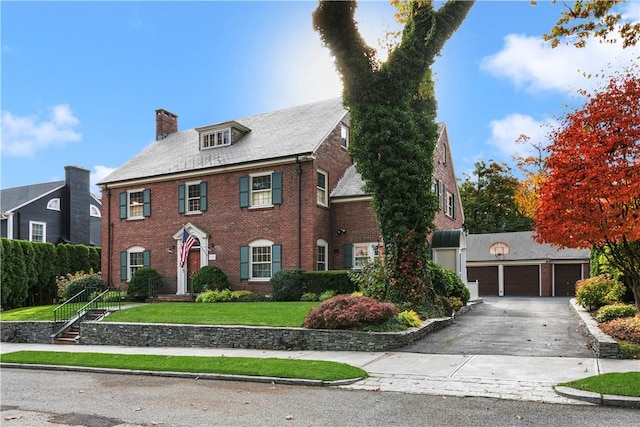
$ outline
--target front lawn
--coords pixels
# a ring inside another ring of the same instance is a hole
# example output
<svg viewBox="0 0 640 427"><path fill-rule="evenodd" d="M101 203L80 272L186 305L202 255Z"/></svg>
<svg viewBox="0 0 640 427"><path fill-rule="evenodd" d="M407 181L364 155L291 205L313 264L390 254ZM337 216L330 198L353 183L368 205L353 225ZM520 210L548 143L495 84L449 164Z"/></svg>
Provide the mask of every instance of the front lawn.
<svg viewBox="0 0 640 427"><path fill-rule="evenodd" d="M626 373L611 373L598 375L566 383L559 384L559 385L573 388L602 394L606 394L626 396L640 397L640 372L630 372Z"/></svg>
<svg viewBox="0 0 640 427"><path fill-rule="evenodd" d="M42 306L24 307L1 312L0 313L0 321L53 321L53 310L59 305L46 305Z"/></svg>
<svg viewBox="0 0 640 427"><path fill-rule="evenodd" d="M25 351L20 351L0 355L0 362L5 363L56 365L167 372L177 372L201 374L214 374L256 376L333 381L367 377L367 373L362 369L346 364L337 362L293 359L237 357L168 356L164 355L142 355L71 352Z"/></svg>

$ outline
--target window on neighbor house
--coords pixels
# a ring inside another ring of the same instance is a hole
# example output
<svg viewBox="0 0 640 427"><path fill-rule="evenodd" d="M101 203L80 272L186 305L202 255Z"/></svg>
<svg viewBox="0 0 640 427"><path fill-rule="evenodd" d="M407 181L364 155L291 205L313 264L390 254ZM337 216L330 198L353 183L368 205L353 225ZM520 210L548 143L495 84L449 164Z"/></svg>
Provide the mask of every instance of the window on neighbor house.
<svg viewBox="0 0 640 427"><path fill-rule="evenodd" d="M328 180L326 172L319 170L317 172L317 202L319 205L326 206L328 205L327 200L327 184Z"/></svg>
<svg viewBox="0 0 640 427"><path fill-rule="evenodd" d="M134 246L125 251L120 252L120 278L124 281L129 281L135 272L141 268L150 266L150 251L138 246Z"/></svg>
<svg viewBox="0 0 640 427"><path fill-rule="evenodd" d="M151 214L151 193L149 189L137 189L119 193L120 197L119 203L120 213L119 217L122 219L141 219L145 217L149 217Z"/></svg>
<svg viewBox="0 0 640 427"><path fill-rule="evenodd" d="M379 245L376 243L364 243L360 244L353 244L353 268L359 269L364 267L367 263L374 262L379 256Z"/></svg>
<svg viewBox="0 0 640 427"><path fill-rule="evenodd" d="M447 190L446 195L446 207L445 214L451 218L455 218L455 195Z"/></svg>
<svg viewBox="0 0 640 427"><path fill-rule="evenodd" d="M99 208L98 207L94 205L90 205L90 216L99 218L101 217L101 213Z"/></svg>
<svg viewBox="0 0 640 427"><path fill-rule="evenodd" d="M341 146L344 148L348 148L350 141L350 131L349 127L342 123L341 128Z"/></svg>
<svg viewBox="0 0 640 427"><path fill-rule="evenodd" d="M324 271L328 270L327 256L328 250L328 243L322 239L317 240L317 246L316 259L317 257L316 270L319 271Z"/></svg>
<svg viewBox="0 0 640 427"><path fill-rule="evenodd" d="M29 240L33 242L41 242L41 243L46 241L46 223L43 222L29 221Z"/></svg>
<svg viewBox="0 0 640 427"><path fill-rule="evenodd" d="M201 148L210 148L230 145L230 129L225 129L212 132L201 134Z"/></svg>
<svg viewBox="0 0 640 427"><path fill-rule="evenodd" d="M53 198L48 201L46 208L49 210L60 211L60 198Z"/></svg>

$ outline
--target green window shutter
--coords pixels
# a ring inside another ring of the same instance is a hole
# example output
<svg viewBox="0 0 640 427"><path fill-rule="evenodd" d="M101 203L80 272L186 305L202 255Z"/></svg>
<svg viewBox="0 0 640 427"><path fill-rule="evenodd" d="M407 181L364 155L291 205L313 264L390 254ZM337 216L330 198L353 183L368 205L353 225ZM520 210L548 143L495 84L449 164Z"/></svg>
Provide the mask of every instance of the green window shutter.
<svg viewBox="0 0 640 427"><path fill-rule="evenodd" d="M452 215L453 219L456 219L456 195L454 194L452 194Z"/></svg>
<svg viewBox="0 0 640 427"><path fill-rule="evenodd" d="M127 276L127 267L128 255L126 251L122 251L121 253L120 251L120 279L126 281L128 277Z"/></svg>
<svg viewBox="0 0 640 427"><path fill-rule="evenodd" d="M150 267L150 252L149 250L145 250L143 253L143 266L146 267Z"/></svg>
<svg viewBox="0 0 640 427"><path fill-rule="evenodd" d="M240 187L240 207L242 208L249 207L249 176L241 176L240 179L239 183Z"/></svg>
<svg viewBox="0 0 640 427"><path fill-rule="evenodd" d="M183 184L184 185L179 185L178 190L178 213L181 213L179 214L185 213L185 185Z"/></svg>
<svg viewBox="0 0 640 427"><path fill-rule="evenodd" d="M443 184L443 188L442 207L443 212L445 212L446 214L447 208L447 189L446 185Z"/></svg>
<svg viewBox="0 0 640 427"><path fill-rule="evenodd" d="M120 219L126 219L127 217L127 193L122 191L119 195L119 203L120 213L119 215Z"/></svg>
<svg viewBox="0 0 640 427"><path fill-rule="evenodd" d="M143 192L143 216L146 217L150 217L151 215L151 190L146 188Z"/></svg>
<svg viewBox="0 0 640 427"><path fill-rule="evenodd" d="M272 175L272 205L282 205L282 172L274 172Z"/></svg>
<svg viewBox="0 0 640 427"><path fill-rule="evenodd" d="M249 246L240 246L240 279L245 280L249 279Z"/></svg>
<svg viewBox="0 0 640 427"><path fill-rule="evenodd" d="M272 275L280 271L282 267L281 266L281 258L282 246L279 244L275 244L273 245L272 246Z"/></svg>
<svg viewBox="0 0 640 427"><path fill-rule="evenodd" d="M343 246L343 267L346 268L352 268L353 266L353 244L349 243L345 243Z"/></svg>
<svg viewBox="0 0 640 427"><path fill-rule="evenodd" d="M207 182L201 182L200 185L200 210L203 212L207 210Z"/></svg>

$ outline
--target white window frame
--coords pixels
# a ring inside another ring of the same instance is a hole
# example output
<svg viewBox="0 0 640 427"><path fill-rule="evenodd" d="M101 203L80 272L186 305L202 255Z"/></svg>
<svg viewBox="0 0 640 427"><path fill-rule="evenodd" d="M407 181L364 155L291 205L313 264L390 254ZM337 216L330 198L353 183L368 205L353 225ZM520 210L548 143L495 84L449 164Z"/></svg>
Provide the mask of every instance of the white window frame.
<svg viewBox="0 0 640 427"><path fill-rule="evenodd" d="M93 217L101 218L101 214L100 209L96 206L92 204L90 206L90 216Z"/></svg>
<svg viewBox="0 0 640 427"><path fill-rule="evenodd" d="M446 191L445 206L445 215L449 217L453 218L454 214L454 208L455 198L453 193L449 191Z"/></svg>
<svg viewBox="0 0 640 427"><path fill-rule="evenodd" d="M133 273L139 269L144 267L144 256L145 248L140 247L138 246L127 249L127 281L130 281L133 275ZM132 255L140 256L140 264L132 264Z"/></svg>
<svg viewBox="0 0 640 427"><path fill-rule="evenodd" d="M60 198L53 198L49 200L46 207L49 210L59 211L61 210L60 205L61 205L60 200Z"/></svg>
<svg viewBox="0 0 640 427"><path fill-rule="evenodd" d="M353 269L358 270L363 268L366 264L374 261L379 258L379 249L380 245L376 242L370 242L366 243L357 243L353 244L353 257L352 261Z"/></svg>
<svg viewBox="0 0 640 427"><path fill-rule="evenodd" d="M317 183L317 204L323 206L328 206L328 196L327 198L328 193L327 189L328 185L328 174L325 170L318 169L317 172L316 185ZM324 176L324 187L321 187L319 181L320 176Z"/></svg>
<svg viewBox="0 0 640 427"><path fill-rule="evenodd" d="M144 219L144 189L133 189L127 191L127 219ZM136 193L140 193L140 201L132 202L132 195ZM132 208L140 209L139 215L133 215Z"/></svg>
<svg viewBox="0 0 640 427"><path fill-rule="evenodd" d="M349 147L350 141L350 128L342 122L341 127L341 146L345 149Z"/></svg>
<svg viewBox="0 0 640 427"><path fill-rule="evenodd" d="M29 221L29 241L34 242L41 242L43 243L47 241L46 236L46 224L45 222L35 221ZM34 226L41 226L42 228L42 240L34 240L35 235L34 232Z"/></svg>
<svg viewBox="0 0 640 427"><path fill-rule="evenodd" d="M185 214L197 214L201 213L201 198L202 194L200 192L200 185L202 181L195 181L191 182L186 182L184 189L185 195L184 206L185 210ZM190 187L196 187L198 192L198 196L190 197L189 190ZM198 209L192 209L189 202L192 200L197 200Z"/></svg>
<svg viewBox="0 0 640 427"><path fill-rule="evenodd" d="M249 243L249 280L254 281L269 281L273 274L273 242L268 240L257 240ZM255 270L254 266L260 265L263 266L268 264L269 268L269 272L268 276L262 276L256 277L254 271ZM261 260L257 260L253 257L261 255L258 250L267 250L262 255L268 256L268 261Z"/></svg>
<svg viewBox="0 0 640 427"><path fill-rule="evenodd" d="M249 175L249 187L250 207L266 207L273 206L273 177L272 179L273 171L257 174L253 174ZM254 179L259 178L263 178L267 177L269 181L269 189L264 189L254 190ZM256 203L255 196L259 197L259 203Z"/></svg>
<svg viewBox="0 0 640 427"><path fill-rule="evenodd" d="M323 239L318 239L316 249L316 271L328 271L328 242ZM321 268L321 264L324 264L324 268Z"/></svg>
<svg viewBox="0 0 640 427"><path fill-rule="evenodd" d="M224 129L219 129L201 134L200 137L201 148L205 149L214 148L231 145L231 128L226 128Z"/></svg>

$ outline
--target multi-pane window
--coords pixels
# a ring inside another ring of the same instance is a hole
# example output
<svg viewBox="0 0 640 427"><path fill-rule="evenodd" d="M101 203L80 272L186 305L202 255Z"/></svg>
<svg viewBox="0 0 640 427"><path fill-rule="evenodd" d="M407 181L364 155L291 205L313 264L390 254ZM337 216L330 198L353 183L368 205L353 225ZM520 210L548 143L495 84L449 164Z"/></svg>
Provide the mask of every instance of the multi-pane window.
<svg viewBox="0 0 640 427"><path fill-rule="evenodd" d="M327 173L319 170L317 173L317 203L326 207L327 203Z"/></svg>
<svg viewBox="0 0 640 427"><path fill-rule="evenodd" d="M130 279L136 271L144 267L144 259L143 252L141 251L139 252L129 252L129 262L128 271L129 273L128 278Z"/></svg>
<svg viewBox="0 0 640 427"><path fill-rule="evenodd" d="M344 148L348 148L349 144L350 134L350 128L343 124L341 126L341 146Z"/></svg>
<svg viewBox="0 0 640 427"><path fill-rule="evenodd" d="M201 208L201 198L200 183L193 184L187 184L186 187L187 198L186 202L187 212L200 212Z"/></svg>
<svg viewBox="0 0 640 427"><path fill-rule="evenodd" d="M60 198L52 198L54 199L50 199L47 204L47 209L51 210L60 211Z"/></svg>
<svg viewBox="0 0 640 427"><path fill-rule="evenodd" d="M271 246L255 246L251 248L251 278L271 278L271 261L272 259Z"/></svg>
<svg viewBox="0 0 640 427"><path fill-rule="evenodd" d="M46 242L46 223L30 221L29 240L33 242Z"/></svg>
<svg viewBox="0 0 640 427"><path fill-rule="evenodd" d="M131 218L143 217L143 205L144 207L143 191L128 192L128 217Z"/></svg>
<svg viewBox="0 0 640 427"><path fill-rule="evenodd" d="M204 134L201 135L201 148L209 148L221 146L225 146L230 144L230 133L229 129L225 129L227 130L222 130Z"/></svg>
<svg viewBox="0 0 640 427"><path fill-rule="evenodd" d="M364 267L367 263L374 262L379 256L379 245L376 243L364 243L362 244L354 244L353 251L354 260L353 265L354 268L360 268Z"/></svg>
<svg viewBox="0 0 640 427"><path fill-rule="evenodd" d="M317 262L316 271L326 271L328 267L327 262L327 249L328 245L323 239L317 241Z"/></svg>
<svg viewBox="0 0 640 427"><path fill-rule="evenodd" d="M271 174L266 175L254 176L251 177L251 206L263 206L272 204L272 197Z"/></svg>
<svg viewBox="0 0 640 427"><path fill-rule="evenodd" d="M450 217L453 218L455 217L455 206L454 208L455 199L454 194L448 191L447 190L446 197L445 214Z"/></svg>

